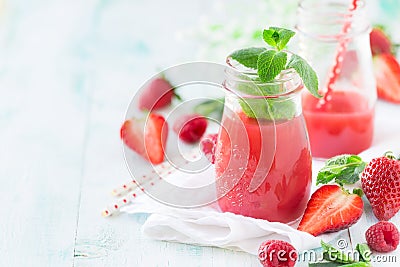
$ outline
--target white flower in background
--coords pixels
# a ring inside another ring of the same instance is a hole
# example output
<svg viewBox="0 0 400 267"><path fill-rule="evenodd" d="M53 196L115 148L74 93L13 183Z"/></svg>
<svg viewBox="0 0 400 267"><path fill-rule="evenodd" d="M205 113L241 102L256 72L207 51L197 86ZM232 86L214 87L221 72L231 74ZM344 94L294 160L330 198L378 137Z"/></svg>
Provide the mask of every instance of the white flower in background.
<svg viewBox="0 0 400 267"><path fill-rule="evenodd" d="M255 0L241 1L237 0L231 1L217 0L211 7L207 8L207 14L200 18L197 26L193 28L187 28L181 31L177 32L177 38L183 40L193 40L198 43L199 50L193 54L200 60L210 60L220 62L224 62L226 55L235 50L241 47L258 46L263 46L262 42L261 33L263 28L269 26L277 26L289 28L294 28L296 21L296 10L299 1L295 0L275 1L277 0ZM400 11L400 5L398 5L398 0L368 0L368 5L372 24L380 24L385 25L396 42L400 37L394 30L400 25L398 20L395 15Z"/></svg>
<svg viewBox="0 0 400 267"><path fill-rule="evenodd" d="M218 0L214 2L213 6L207 9L208 14L201 17L198 24L195 28L185 29L177 33L178 38L184 40L190 39L199 43L199 51L194 55L198 58L204 60L210 60L220 62L224 62L226 55L239 47L258 46L263 46L261 34L264 27L273 25L292 28L294 27L297 1L281 1L278 5L276 0L225 1Z"/></svg>

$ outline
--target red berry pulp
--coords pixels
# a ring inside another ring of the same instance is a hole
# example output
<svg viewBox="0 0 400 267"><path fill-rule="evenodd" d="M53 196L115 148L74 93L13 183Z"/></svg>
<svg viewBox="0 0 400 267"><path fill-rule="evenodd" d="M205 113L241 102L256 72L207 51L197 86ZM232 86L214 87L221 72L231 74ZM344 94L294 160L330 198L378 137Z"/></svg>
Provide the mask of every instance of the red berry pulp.
<svg viewBox="0 0 400 267"><path fill-rule="evenodd" d="M208 134L201 139L200 146L202 151L208 160L213 164L215 163L215 149L217 142L218 134Z"/></svg>

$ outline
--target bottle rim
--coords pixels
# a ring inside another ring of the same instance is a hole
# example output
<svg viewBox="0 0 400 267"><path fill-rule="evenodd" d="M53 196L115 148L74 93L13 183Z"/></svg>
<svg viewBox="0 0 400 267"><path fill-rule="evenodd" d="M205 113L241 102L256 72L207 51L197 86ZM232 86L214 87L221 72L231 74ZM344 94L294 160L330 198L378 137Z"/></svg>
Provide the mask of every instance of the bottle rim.
<svg viewBox="0 0 400 267"><path fill-rule="evenodd" d="M300 91L304 88L303 82L297 72L292 68L281 71L275 79L268 82L264 82L260 81L256 70L249 68L245 67L231 58L227 56L226 61L227 66L224 71L227 78L223 83L223 87L228 91L237 95L243 98L266 99L274 99L283 97L287 97ZM291 82L293 81L297 84L299 84L290 90L286 90L275 94L262 95L258 95L248 94L232 88L229 84L233 82L239 83L245 85L252 85L257 88L264 86L272 86L281 85L286 88L285 84ZM291 54L290 52L287 53Z"/></svg>

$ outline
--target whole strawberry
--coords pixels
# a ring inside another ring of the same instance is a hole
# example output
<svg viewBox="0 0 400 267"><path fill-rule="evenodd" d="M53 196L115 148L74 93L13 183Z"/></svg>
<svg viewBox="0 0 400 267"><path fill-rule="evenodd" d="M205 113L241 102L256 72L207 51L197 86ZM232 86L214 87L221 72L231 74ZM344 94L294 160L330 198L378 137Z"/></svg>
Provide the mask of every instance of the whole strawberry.
<svg viewBox="0 0 400 267"><path fill-rule="evenodd" d="M138 102L138 106L140 110L152 111L160 109L170 105L173 97L176 96L173 86L164 78L156 78L150 82L144 90L140 94Z"/></svg>
<svg viewBox="0 0 400 267"><path fill-rule="evenodd" d="M391 153L387 153L385 156L373 159L366 167L361 175L361 180L362 188L372 207L373 212L377 219L386 221L392 218L400 209L400 161L396 159Z"/></svg>
<svg viewBox="0 0 400 267"><path fill-rule="evenodd" d="M390 39L387 35L383 30L383 29L376 27L374 27L370 33L370 43L371 51L373 56L380 54L391 54L392 50L392 44Z"/></svg>

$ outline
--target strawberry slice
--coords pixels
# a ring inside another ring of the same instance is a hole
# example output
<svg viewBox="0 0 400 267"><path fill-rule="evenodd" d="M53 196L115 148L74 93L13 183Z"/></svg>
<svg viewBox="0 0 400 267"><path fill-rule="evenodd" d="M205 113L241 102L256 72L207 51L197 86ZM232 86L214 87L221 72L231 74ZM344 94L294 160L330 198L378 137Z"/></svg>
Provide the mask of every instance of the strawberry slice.
<svg viewBox="0 0 400 267"><path fill-rule="evenodd" d="M150 82L148 86L142 91L139 97L138 106L140 110L144 110L151 111L159 109L168 106L171 102L174 95L174 89L172 85L168 81L163 78L156 78Z"/></svg>
<svg viewBox="0 0 400 267"><path fill-rule="evenodd" d="M168 134L168 125L164 118L161 115L150 113L147 118L141 119L130 119L125 121L121 128L120 133L121 138L126 145L147 160L154 164L161 163L164 159L164 152Z"/></svg>
<svg viewBox="0 0 400 267"><path fill-rule="evenodd" d="M385 34L383 30L377 27L374 27L370 34L370 41L371 51L373 56L384 53L389 54L391 54L392 50L392 44L388 36Z"/></svg>
<svg viewBox="0 0 400 267"><path fill-rule="evenodd" d="M373 60L374 68L374 73L377 85L377 92L379 97L388 101L396 103L400 103L400 66L396 59L393 55L389 54L380 54L375 56Z"/></svg>
<svg viewBox="0 0 400 267"><path fill-rule="evenodd" d="M349 227L359 220L363 212L363 201L359 195L347 192L337 185L324 185L315 191L308 202L306 210L298 227L298 230L304 231L316 236L328 232L335 232Z"/></svg>

